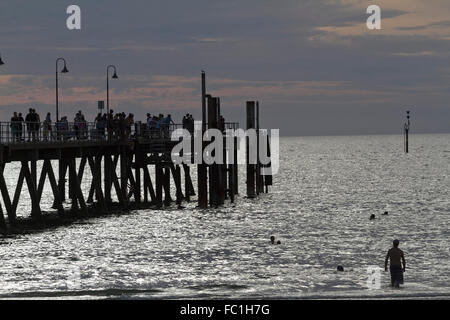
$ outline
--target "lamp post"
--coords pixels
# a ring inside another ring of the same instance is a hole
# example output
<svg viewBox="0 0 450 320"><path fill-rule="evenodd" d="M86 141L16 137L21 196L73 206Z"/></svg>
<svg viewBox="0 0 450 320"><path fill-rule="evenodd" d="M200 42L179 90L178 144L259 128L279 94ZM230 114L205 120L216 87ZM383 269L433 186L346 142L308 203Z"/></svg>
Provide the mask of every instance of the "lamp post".
<svg viewBox="0 0 450 320"><path fill-rule="evenodd" d="M117 73L116 66L112 65L108 65L107 68L107 119L109 116L109 69L112 68L114 69L114 73L112 77L112 79L118 79Z"/></svg>
<svg viewBox="0 0 450 320"><path fill-rule="evenodd" d="M56 122L59 122L59 105L58 80L58 63L59 61L63 61L64 62L64 66L62 70L61 69L61 73L68 73L68 70L66 64L66 60L63 58L58 58L56 61Z"/></svg>

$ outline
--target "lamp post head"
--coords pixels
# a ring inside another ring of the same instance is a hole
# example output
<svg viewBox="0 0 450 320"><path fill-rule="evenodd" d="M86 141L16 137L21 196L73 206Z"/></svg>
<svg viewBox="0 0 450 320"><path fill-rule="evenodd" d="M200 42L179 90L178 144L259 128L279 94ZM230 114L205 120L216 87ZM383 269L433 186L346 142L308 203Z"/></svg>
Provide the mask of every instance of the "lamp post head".
<svg viewBox="0 0 450 320"><path fill-rule="evenodd" d="M62 71L60 72L63 73L68 73L69 72L65 64L64 67Z"/></svg>
<svg viewBox="0 0 450 320"><path fill-rule="evenodd" d="M112 79L118 79L118 76L116 72L114 72L114 76L113 74Z"/></svg>
<svg viewBox="0 0 450 320"><path fill-rule="evenodd" d="M0 56L0 65L4 65L5 64L2 60Z"/></svg>

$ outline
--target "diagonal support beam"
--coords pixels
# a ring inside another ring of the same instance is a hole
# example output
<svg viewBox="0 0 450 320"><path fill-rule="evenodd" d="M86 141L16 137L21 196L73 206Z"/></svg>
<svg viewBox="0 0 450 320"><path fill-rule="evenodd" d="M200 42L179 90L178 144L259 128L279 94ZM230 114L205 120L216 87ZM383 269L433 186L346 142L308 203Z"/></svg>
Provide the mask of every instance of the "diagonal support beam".
<svg viewBox="0 0 450 320"><path fill-rule="evenodd" d="M37 190L38 198L38 202L40 203L44 186L45 184L45 180L47 172L47 166L45 162L44 163L41 171L41 175L40 177L38 186Z"/></svg>
<svg viewBox="0 0 450 320"><path fill-rule="evenodd" d="M20 197L21 193L25 175L25 169L22 167L20 171L18 181L17 183L12 205L13 207L13 211L15 217L16 214L17 207Z"/></svg>
<svg viewBox="0 0 450 320"><path fill-rule="evenodd" d="M151 202L154 203L158 202L157 201L156 195L152 182L147 165L146 165L142 167L144 175L144 191L145 200L147 197L147 192L149 192L151 198Z"/></svg>
<svg viewBox="0 0 450 320"><path fill-rule="evenodd" d="M42 218L42 213L40 208L38 196L36 187L36 183L33 176L30 171L27 161L22 161L22 168L24 169L24 173L25 179L26 180L32 203L32 218L34 219L41 220Z"/></svg>
<svg viewBox="0 0 450 320"><path fill-rule="evenodd" d="M54 207L57 208L59 213L62 213L64 210L61 195L60 195L58 186L52 166L50 160L44 160L44 164L47 168L47 172L49 179L50 184L53 192L54 198Z"/></svg>
<svg viewBox="0 0 450 320"><path fill-rule="evenodd" d="M5 164L0 165L0 189L3 199L7 213L9 222L10 224L14 224L16 220L15 212L14 212L7 186L4 177L4 172ZM2 216L3 218L3 213Z"/></svg>
<svg viewBox="0 0 450 320"><path fill-rule="evenodd" d="M76 170L74 161L68 161L69 171L69 175L72 175L72 181L73 197L72 201L74 202L78 201L82 210L87 214L88 212L85 200L82 192L80 183Z"/></svg>

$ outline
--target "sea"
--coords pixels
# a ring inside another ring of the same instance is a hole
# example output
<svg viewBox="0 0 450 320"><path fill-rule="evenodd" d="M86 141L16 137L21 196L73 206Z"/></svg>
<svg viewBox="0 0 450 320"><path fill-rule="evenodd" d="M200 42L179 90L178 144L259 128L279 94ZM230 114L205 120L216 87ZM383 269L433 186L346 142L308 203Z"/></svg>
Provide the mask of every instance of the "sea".
<svg viewBox="0 0 450 320"><path fill-rule="evenodd" d="M295 137L280 137L280 169L267 193L252 199L245 198L245 168L240 166L239 195L233 205L228 201L223 207L203 210L196 208L195 197L181 209L175 205L158 209L136 210L120 214L113 212L105 216L86 219L64 226L0 238L0 299L329 299L450 299L450 134L411 134L409 153L405 155L402 135ZM398 239L407 259L403 285L400 289L391 289L389 272L384 271L385 256L394 239ZM8 164L4 171L12 195L19 173L18 164ZM17 215L25 217L31 212L25 184ZM50 186L46 184L42 201L43 210L50 209L53 200ZM90 183L89 177L83 180L82 187L88 194ZM269 238L273 235L282 242L278 245L272 245ZM343 272L336 271L339 265L345 268Z"/></svg>

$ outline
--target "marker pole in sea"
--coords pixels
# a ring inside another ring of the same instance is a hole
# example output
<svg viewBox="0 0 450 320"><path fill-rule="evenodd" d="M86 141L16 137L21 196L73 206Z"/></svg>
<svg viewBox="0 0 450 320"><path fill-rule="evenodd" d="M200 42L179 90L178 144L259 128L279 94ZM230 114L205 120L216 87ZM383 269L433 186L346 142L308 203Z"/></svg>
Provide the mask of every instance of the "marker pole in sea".
<svg viewBox="0 0 450 320"><path fill-rule="evenodd" d="M404 140L405 138L404 145L405 153L409 153L409 138L410 120L410 111L407 111L407 122L405 122L404 127Z"/></svg>

